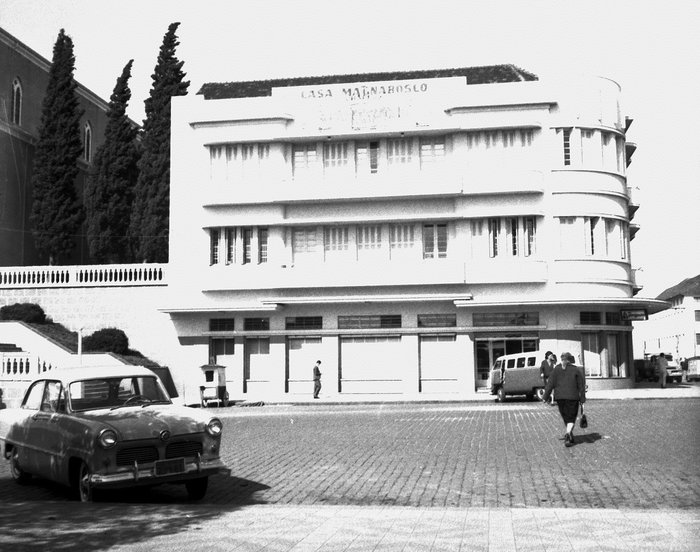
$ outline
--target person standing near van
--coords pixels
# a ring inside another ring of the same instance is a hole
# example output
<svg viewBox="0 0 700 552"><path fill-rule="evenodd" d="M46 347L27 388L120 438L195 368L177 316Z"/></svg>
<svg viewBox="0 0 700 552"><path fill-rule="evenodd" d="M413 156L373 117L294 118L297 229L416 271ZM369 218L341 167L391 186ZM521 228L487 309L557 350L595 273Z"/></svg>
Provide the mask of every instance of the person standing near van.
<svg viewBox="0 0 700 552"><path fill-rule="evenodd" d="M313 373L314 389L313 398L318 400L321 387L321 373L320 369L321 361L317 360L313 368Z"/></svg>
<svg viewBox="0 0 700 552"><path fill-rule="evenodd" d="M544 385L545 387L554 368L556 364L556 356L550 351L545 352L545 358L542 362L540 368L540 374L543 379ZM552 394L550 403L553 407L554 403L554 396Z"/></svg>
<svg viewBox="0 0 700 552"><path fill-rule="evenodd" d="M663 352L660 352L657 360L656 367L659 378L661 388L666 388L666 383L668 362Z"/></svg>
<svg viewBox="0 0 700 552"><path fill-rule="evenodd" d="M548 380L543 398L544 402L548 402L553 391L556 395L559 412L566 426L566 432L564 438L564 443L567 448L574 444L573 430L579 410L579 404L584 404L586 400L585 393L585 376L581 368L574 365L574 357L569 352L561 353L561 363L555 366Z"/></svg>

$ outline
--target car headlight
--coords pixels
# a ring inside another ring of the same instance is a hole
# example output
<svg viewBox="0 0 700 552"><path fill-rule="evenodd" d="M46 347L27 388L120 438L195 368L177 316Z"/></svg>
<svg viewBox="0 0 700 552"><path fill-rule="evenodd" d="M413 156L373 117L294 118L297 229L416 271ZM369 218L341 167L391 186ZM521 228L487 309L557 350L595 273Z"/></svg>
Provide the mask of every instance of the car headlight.
<svg viewBox="0 0 700 552"><path fill-rule="evenodd" d="M223 427L222 422L217 418L213 418L207 423L206 430L212 437L217 437L221 435Z"/></svg>
<svg viewBox="0 0 700 552"><path fill-rule="evenodd" d="M105 449L108 449L116 445L118 439L117 435L115 431L111 429L104 429L99 432L98 438L98 442L101 447Z"/></svg>

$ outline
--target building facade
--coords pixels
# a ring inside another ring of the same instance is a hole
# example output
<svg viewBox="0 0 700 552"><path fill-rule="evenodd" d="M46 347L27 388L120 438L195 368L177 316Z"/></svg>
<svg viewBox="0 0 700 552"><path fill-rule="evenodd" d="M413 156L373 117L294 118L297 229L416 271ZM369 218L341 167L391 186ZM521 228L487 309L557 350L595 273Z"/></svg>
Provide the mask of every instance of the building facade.
<svg viewBox="0 0 700 552"><path fill-rule="evenodd" d="M548 83L512 65L460 69L206 84L197 95L172 99L171 215L168 299L162 310L170 314L180 342L179 361L196 380L201 365L215 363L226 367L227 388L231 399L280 399L311 398L314 361L322 360L322 397L464 398L489 387L489 370L498 355L539 349L573 353L588 375L589 388L632 386L632 317L664 308L664 302L638 298L629 245L637 229L632 217L637 208L625 175L632 148L624 136L630 121L621 114L619 85L609 79L595 78Z"/></svg>
<svg viewBox="0 0 700 552"><path fill-rule="evenodd" d="M673 355L675 360L691 358L700 356L700 274L684 280L662 292L657 299L670 303L670 308L652 315L649 319L635 324L635 357L641 359L662 353Z"/></svg>
<svg viewBox="0 0 700 552"><path fill-rule="evenodd" d="M34 246L29 218L31 212L33 191L32 180L34 150L38 137L43 102L48 82L51 62L0 28L0 266L25 266L46 264L47 260L40 257ZM103 140L107 119L106 115L108 103L80 84L77 89L80 107L84 112L80 122L83 151L82 157L77 160L80 170L75 184L79 199L83 197L84 182L92 162L96 149ZM74 252L68 263L81 264L89 262L86 240L77 240Z"/></svg>

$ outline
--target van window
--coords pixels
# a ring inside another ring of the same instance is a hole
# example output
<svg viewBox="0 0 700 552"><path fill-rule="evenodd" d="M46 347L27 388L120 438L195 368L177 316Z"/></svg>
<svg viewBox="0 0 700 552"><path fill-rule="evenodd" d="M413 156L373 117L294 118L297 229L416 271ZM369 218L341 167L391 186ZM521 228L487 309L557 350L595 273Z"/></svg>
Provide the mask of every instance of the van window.
<svg viewBox="0 0 700 552"><path fill-rule="evenodd" d="M520 357L518 358L517 359L517 366L518 368L522 368L525 367L525 363L526 359L525 357Z"/></svg>
<svg viewBox="0 0 700 552"><path fill-rule="evenodd" d="M498 370L501 368L501 365L502 361L501 360L497 360L494 367L497 371Z"/></svg>
<svg viewBox="0 0 700 552"><path fill-rule="evenodd" d="M536 366L536 357L532 356L527 358L527 366L529 367Z"/></svg>
<svg viewBox="0 0 700 552"><path fill-rule="evenodd" d="M509 369L514 368L515 364L515 359L508 359L507 362L507 368Z"/></svg>

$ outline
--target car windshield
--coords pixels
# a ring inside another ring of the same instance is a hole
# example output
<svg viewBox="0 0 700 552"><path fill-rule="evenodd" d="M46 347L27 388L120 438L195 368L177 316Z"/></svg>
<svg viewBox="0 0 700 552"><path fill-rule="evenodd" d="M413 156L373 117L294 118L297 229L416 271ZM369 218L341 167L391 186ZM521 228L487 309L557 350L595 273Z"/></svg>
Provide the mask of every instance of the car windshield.
<svg viewBox="0 0 700 552"><path fill-rule="evenodd" d="M155 375L151 376L131 376L89 379L72 382L69 387L70 404L72 412L109 408L117 408L127 406L142 406L154 403L171 403L170 399Z"/></svg>

